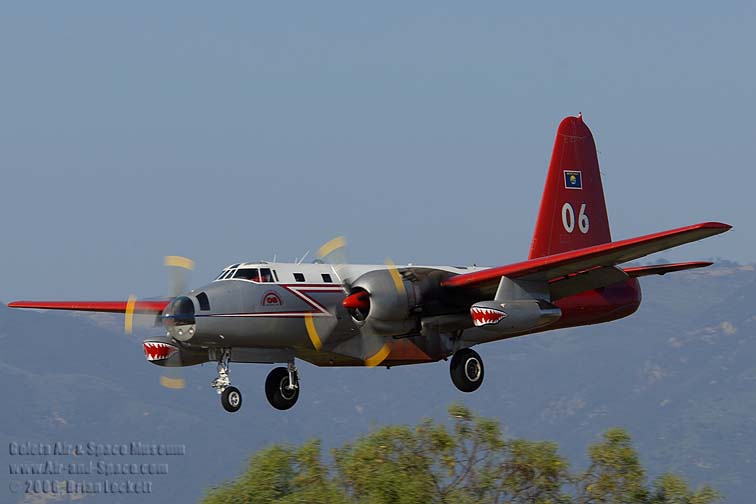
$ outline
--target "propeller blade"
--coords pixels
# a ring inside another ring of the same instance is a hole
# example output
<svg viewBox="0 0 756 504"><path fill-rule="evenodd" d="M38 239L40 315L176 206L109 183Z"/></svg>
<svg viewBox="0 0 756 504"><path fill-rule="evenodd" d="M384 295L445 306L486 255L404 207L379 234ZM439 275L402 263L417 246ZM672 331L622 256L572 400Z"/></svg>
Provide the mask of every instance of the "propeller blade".
<svg viewBox="0 0 756 504"><path fill-rule="evenodd" d="M168 368L170 371L160 376L160 383L164 388L173 389L184 389L186 386L186 382L184 378L178 375L179 373L178 368Z"/></svg>
<svg viewBox="0 0 756 504"><path fill-rule="evenodd" d="M130 295L128 298L125 312L124 321L124 332L129 335L133 334L134 318L134 314L137 298L135 295Z"/></svg>
<svg viewBox="0 0 756 504"><path fill-rule="evenodd" d="M177 297L188 289L189 272L195 269L195 262L188 258L181 256L164 256L164 265L169 268L169 291L172 297ZM169 389L182 389L186 387L186 382L180 367L171 367L166 369L166 373L160 376L160 385Z"/></svg>
<svg viewBox="0 0 756 504"><path fill-rule="evenodd" d="M320 351L328 341L328 339L338 324L338 320L335 315L331 314L331 316L325 317L315 317L309 313L305 315L304 320L307 333L312 344L316 351Z"/></svg>
<svg viewBox="0 0 756 504"><path fill-rule="evenodd" d="M161 325L161 313L152 311L146 311L144 305L152 301L148 300L139 301L135 295L130 295L128 298L124 315L124 333L131 336L135 330L139 328L153 328Z"/></svg>
<svg viewBox="0 0 756 504"><path fill-rule="evenodd" d="M343 236L337 236L327 242L318 249L317 254L318 258L324 261L328 258L331 263L339 254L343 254L346 246L346 238ZM340 262L345 263L343 255Z"/></svg>
<svg viewBox="0 0 756 504"><path fill-rule="evenodd" d="M164 261L164 265L170 268L169 290L171 294L171 297L175 297L186 291L188 284L189 271L193 270L195 266L194 261L188 258L180 256L165 256Z"/></svg>
<svg viewBox="0 0 756 504"><path fill-rule="evenodd" d="M363 330L362 338L363 346L363 356L362 358L366 367L375 367L381 364L388 356L391 352L391 347L390 340L382 336L371 333L366 334Z"/></svg>
<svg viewBox="0 0 756 504"><path fill-rule="evenodd" d="M406 295L406 292L402 276L394 262L389 258L385 258L385 264L387 265L389 274L390 274L393 282L398 294L402 295Z"/></svg>
<svg viewBox="0 0 756 504"><path fill-rule="evenodd" d="M346 280L351 278L346 253L347 239L343 236L337 236L329 241L319 248L316 254L318 259L331 266L332 271L347 293L349 290L349 285Z"/></svg>

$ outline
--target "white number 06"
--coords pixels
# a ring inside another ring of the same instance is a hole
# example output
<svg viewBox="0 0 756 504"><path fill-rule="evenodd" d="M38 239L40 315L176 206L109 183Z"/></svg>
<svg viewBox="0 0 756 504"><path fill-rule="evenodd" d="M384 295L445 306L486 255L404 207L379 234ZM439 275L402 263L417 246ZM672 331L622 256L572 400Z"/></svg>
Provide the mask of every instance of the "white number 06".
<svg viewBox="0 0 756 504"><path fill-rule="evenodd" d="M573 207L570 203L565 203L562 208L561 216L564 229L569 233L573 233L575 226L575 215ZM583 203L580 208L577 222L581 233L586 234L589 230L589 219L587 214L585 213L587 204Z"/></svg>

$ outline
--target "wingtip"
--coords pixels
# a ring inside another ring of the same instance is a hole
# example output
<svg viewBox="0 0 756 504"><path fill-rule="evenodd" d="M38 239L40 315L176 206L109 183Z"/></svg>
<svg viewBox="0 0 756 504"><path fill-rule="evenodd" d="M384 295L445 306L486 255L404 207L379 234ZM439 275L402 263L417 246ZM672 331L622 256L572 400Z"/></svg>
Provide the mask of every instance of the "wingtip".
<svg viewBox="0 0 756 504"><path fill-rule="evenodd" d="M726 223L719 222L715 221L711 221L709 222L705 222L699 225L699 226L703 228L714 229L719 230L719 232L726 232L730 230L733 226Z"/></svg>

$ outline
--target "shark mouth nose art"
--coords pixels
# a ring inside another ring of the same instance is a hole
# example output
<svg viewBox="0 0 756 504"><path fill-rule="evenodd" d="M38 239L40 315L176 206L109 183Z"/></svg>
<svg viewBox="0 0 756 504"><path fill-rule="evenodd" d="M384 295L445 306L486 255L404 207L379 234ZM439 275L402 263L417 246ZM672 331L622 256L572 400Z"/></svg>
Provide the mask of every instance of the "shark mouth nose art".
<svg viewBox="0 0 756 504"><path fill-rule="evenodd" d="M496 309L473 306L470 311L474 325L477 327L489 325L494 325L508 316L505 312Z"/></svg>
<svg viewBox="0 0 756 504"><path fill-rule="evenodd" d="M145 355L148 361L154 361L163 360L168 358L178 351L178 348L168 343L152 341L145 341L143 344Z"/></svg>

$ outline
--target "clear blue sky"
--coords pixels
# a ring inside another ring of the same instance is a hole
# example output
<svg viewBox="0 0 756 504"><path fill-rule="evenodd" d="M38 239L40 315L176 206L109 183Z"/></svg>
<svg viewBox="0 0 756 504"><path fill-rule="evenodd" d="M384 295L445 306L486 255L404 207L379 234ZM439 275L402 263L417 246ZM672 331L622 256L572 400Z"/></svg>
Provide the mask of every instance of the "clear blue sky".
<svg viewBox="0 0 756 504"><path fill-rule="evenodd" d="M731 233L664 255L675 260L719 256L745 262L756 260L755 186L756 102L756 6L750 2L523 3L503 2L181 2L18 2L4 4L0 18L0 209L3 218L0 301L27 298L114 298L165 293L164 254L188 255L198 262L193 284L200 285L226 263L263 258L293 259L338 234L347 234L353 262L373 262L390 255L396 262L501 264L526 257L556 126L562 117L582 111L596 138L614 238L623 238L706 220L720 220L736 225Z"/></svg>

